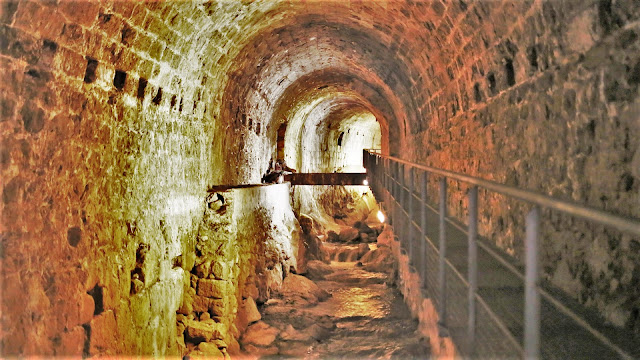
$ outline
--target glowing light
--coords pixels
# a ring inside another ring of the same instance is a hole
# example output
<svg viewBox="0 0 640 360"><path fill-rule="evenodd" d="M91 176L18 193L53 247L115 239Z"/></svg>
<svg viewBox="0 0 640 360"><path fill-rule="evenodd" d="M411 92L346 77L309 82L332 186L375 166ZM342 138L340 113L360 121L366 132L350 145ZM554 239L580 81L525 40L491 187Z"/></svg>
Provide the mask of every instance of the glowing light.
<svg viewBox="0 0 640 360"><path fill-rule="evenodd" d="M187 195L177 196L170 197L166 199L165 206L165 213L169 215L182 215L187 214L199 208L202 202L202 201L199 197Z"/></svg>
<svg viewBox="0 0 640 360"><path fill-rule="evenodd" d="M379 212L378 210L377 217L381 223L384 223L385 219L385 218L384 214L380 211Z"/></svg>
<svg viewBox="0 0 640 360"><path fill-rule="evenodd" d="M369 184L368 180L366 179L365 178L362 184L365 186L368 186Z"/></svg>

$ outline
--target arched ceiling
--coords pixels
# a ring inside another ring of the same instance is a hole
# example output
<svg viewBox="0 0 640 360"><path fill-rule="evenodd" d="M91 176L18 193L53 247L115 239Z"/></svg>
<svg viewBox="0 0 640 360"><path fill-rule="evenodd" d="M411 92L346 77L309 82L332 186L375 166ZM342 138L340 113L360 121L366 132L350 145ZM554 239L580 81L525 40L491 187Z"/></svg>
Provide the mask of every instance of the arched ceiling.
<svg viewBox="0 0 640 360"><path fill-rule="evenodd" d="M375 4L361 4L351 7L329 2L314 2L308 3L292 2L265 13L265 20L277 18L277 22L270 23L255 33L234 59L222 100L223 107L220 115L221 125L241 132L242 127L258 123L268 132L261 149L267 149L275 143L275 131L282 122L307 117L294 114L296 110L324 99L332 99L334 104L346 99L348 104L355 104L373 114L382 123L384 151L399 147L388 141L398 142L409 133L414 133L420 129L419 108L412 93L412 75L419 72L401 56L408 44L401 34L404 26L389 24L388 19L378 19L380 12L385 9ZM230 156L242 164L243 152L239 149ZM300 134L303 125L294 123ZM267 155L259 162L267 163Z"/></svg>
<svg viewBox="0 0 640 360"><path fill-rule="evenodd" d="M387 151L397 154L406 146L404 139L424 131L434 119L440 122L452 113L468 109L473 95L473 78L483 75L482 65L495 59L480 59L490 46L499 45L496 33L508 35L514 27L512 18L530 12L534 0L516 2L458 1L363 1L359 2L294 0L261 2L173 2L147 5L171 19L176 12L189 15L186 21L192 30L181 39L181 53L190 54L180 65L193 68L193 73L202 86L192 97L209 101L208 115L215 123L216 133L226 135L213 140L213 164L228 164L222 173L241 182L255 182L266 168L274 146L276 129L282 119L284 104L294 107L296 102L307 102L316 96L313 90L328 84L337 90L331 96L350 91L356 96L367 101L365 107L383 123L383 147L388 143ZM455 105L443 107L443 102Z"/></svg>

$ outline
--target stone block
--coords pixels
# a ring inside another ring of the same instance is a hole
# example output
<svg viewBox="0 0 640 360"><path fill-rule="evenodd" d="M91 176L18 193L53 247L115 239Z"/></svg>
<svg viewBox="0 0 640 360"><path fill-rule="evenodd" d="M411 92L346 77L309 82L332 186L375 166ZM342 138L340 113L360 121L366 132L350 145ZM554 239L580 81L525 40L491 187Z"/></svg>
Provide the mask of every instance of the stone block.
<svg viewBox="0 0 640 360"><path fill-rule="evenodd" d="M76 326L67 332L63 333L60 337L60 344L56 351L56 355L59 356L79 357L83 355L83 351L85 340L85 329L81 326Z"/></svg>
<svg viewBox="0 0 640 360"><path fill-rule="evenodd" d="M65 328L70 329L78 325L84 324L89 322L93 318L94 310L94 301L92 297L86 293L82 293L79 298L77 303L72 306L70 311L65 315Z"/></svg>
<svg viewBox="0 0 640 360"><path fill-rule="evenodd" d="M41 48L37 40L31 35L8 26L2 25L4 26L0 26L0 53L4 54L13 58L23 60L32 65L37 63L41 53Z"/></svg>
<svg viewBox="0 0 640 360"><path fill-rule="evenodd" d="M194 296L193 297L193 311L200 313L209 311L209 309L213 300L204 296L196 295Z"/></svg>
<svg viewBox="0 0 640 360"><path fill-rule="evenodd" d="M211 272L217 280L218 279L228 279L229 277L229 271L230 267L227 263L218 261L219 262L214 262L212 265Z"/></svg>
<svg viewBox="0 0 640 360"><path fill-rule="evenodd" d="M84 41L86 36L85 31L80 25L72 23L68 23L63 26L62 34L55 40L59 43L66 46L75 51L83 51L85 46Z"/></svg>
<svg viewBox="0 0 640 360"><path fill-rule="evenodd" d="M228 345L227 350L228 353L233 356L234 355L240 355L240 346L239 342L235 339L232 339Z"/></svg>
<svg viewBox="0 0 640 360"><path fill-rule="evenodd" d="M100 3L89 1L64 1L60 3L60 10L66 15L70 22L80 24L90 28L95 23L98 17Z"/></svg>
<svg viewBox="0 0 640 360"><path fill-rule="evenodd" d="M246 345L250 344L258 346L263 346L265 347L271 345L273 343L280 332L279 330L273 327L262 321L260 321L252 325L251 325L243 335L241 339L242 344L246 346Z"/></svg>
<svg viewBox="0 0 640 360"><path fill-rule="evenodd" d="M182 304L180 307L177 311L178 314L188 315L194 311L193 302L193 298L190 294L186 293L185 293Z"/></svg>
<svg viewBox="0 0 640 360"><path fill-rule="evenodd" d="M315 280L323 280L327 274L329 274L333 271L331 267L327 264L319 260L312 260L307 263L308 271L306 276L310 279Z"/></svg>
<svg viewBox="0 0 640 360"><path fill-rule="evenodd" d="M90 323L91 332L90 343L90 354L98 354L108 350L113 351L116 349L117 340L114 335L117 334L117 326L115 316L112 310L107 310L101 314L93 318L93 319Z"/></svg>
<svg viewBox="0 0 640 360"><path fill-rule="evenodd" d="M202 279L198 280L197 294L203 296L211 298L220 299L224 298L225 294L230 294L232 289L229 282L222 280Z"/></svg>
<svg viewBox="0 0 640 360"><path fill-rule="evenodd" d="M287 326L280 335L280 339L287 341L306 341L310 339L310 335L306 334L303 332L297 330L290 324L287 325Z"/></svg>
<svg viewBox="0 0 640 360"><path fill-rule="evenodd" d="M118 1L113 3L113 10L118 13L124 18L128 18L132 15L134 8L136 5L136 3L129 2L123 1Z"/></svg>
<svg viewBox="0 0 640 360"><path fill-rule="evenodd" d="M111 13L104 13L100 12L98 16L97 27L106 33L108 37L113 39L117 39L121 38L121 34L122 22L118 17Z"/></svg>
<svg viewBox="0 0 640 360"><path fill-rule="evenodd" d="M215 323L211 321L206 322L202 322L193 320L186 321L186 327L185 334L187 338L193 342L197 343L202 342L207 342L213 340L219 339L223 339L224 331L225 333L224 325L219 323Z"/></svg>
<svg viewBox="0 0 640 360"><path fill-rule="evenodd" d="M255 299L259 297L259 291L254 281L252 281L247 283L243 290L243 292L242 296L246 298L251 297Z"/></svg>
<svg viewBox="0 0 640 360"><path fill-rule="evenodd" d="M16 103L13 99L2 97L4 98L0 98L0 116L4 119L9 119L13 118L13 115L15 111L15 107Z"/></svg>
<svg viewBox="0 0 640 360"><path fill-rule="evenodd" d="M340 232L338 236L338 237L341 242L349 242L354 241L359 237L359 233L358 229L350 227L343 227Z"/></svg>
<svg viewBox="0 0 640 360"><path fill-rule="evenodd" d="M389 247L380 247L376 249L368 252L361 258L361 261L364 265L364 269L368 271L377 272L388 272L392 270L394 265L394 258Z"/></svg>
<svg viewBox="0 0 640 360"><path fill-rule="evenodd" d="M200 278L208 278L209 275L211 271L211 260L206 260L203 262L195 267L195 275Z"/></svg>
<svg viewBox="0 0 640 360"><path fill-rule="evenodd" d="M209 308L209 312L214 316L229 316L229 303L228 299L210 299Z"/></svg>
<svg viewBox="0 0 640 360"><path fill-rule="evenodd" d="M246 317L249 324L251 324L260 320L261 320L261 315L253 298L249 297L250 298L245 299L243 304L244 312L246 313Z"/></svg>
<svg viewBox="0 0 640 360"><path fill-rule="evenodd" d="M86 293L81 295L79 303L79 324L83 324L90 321L94 315L95 309L95 305L94 300L92 296Z"/></svg>
<svg viewBox="0 0 640 360"><path fill-rule="evenodd" d="M84 78L84 75L87 64L87 61L84 57L73 51L65 48L60 48L56 53L54 57L53 64L54 68L64 73L68 76L74 78L80 79Z"/></svg>
<svg viewBox="0 0 640 360"><path fill-rule="evenodd" d="M324 290L319 288L317 284L305 277L300 275L290 274L284 280L281 287L278 291L283 297L295 297L300 298L301 302L305 301L313 305L319 301L324 301L331 295Z"/></svg>
<svg viewBox="0 0 640 360"><path fill-rule="evenodd" d="M144 292L131 297L130 298L130 304L129 304L132 314L136 314L134 316L139 319L146 318L150 318L151 301L148 292Z"/></svg>
<svg viewBox="0 0 640 360"><path fill-rule="evenodd" d="M211 358L224 358L224 356L216 344L208 342L203 342L198 345L198 350L200 350L206 357Z"/></svg>

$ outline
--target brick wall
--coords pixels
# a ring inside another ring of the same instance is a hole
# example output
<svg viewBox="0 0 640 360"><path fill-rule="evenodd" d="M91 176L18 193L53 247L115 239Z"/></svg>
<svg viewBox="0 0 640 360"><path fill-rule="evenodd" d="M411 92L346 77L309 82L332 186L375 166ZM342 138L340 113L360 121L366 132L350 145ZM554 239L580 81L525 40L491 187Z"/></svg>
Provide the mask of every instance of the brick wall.
<svg viewBox="0 0 640 360"><path fill-rule="evenodd" d="M327 85L329 97L338 92L378 117L390 154L533 189L628 216L640 217L639 123L639 7L631 0L571 1L529 1L321 2L163 2L27 1L0 2L0 164L2 195L1 251L3 290L2 309L3 353L45 355L119 353L165 354L176 351L166 344L172 333L184 269L175 260L192 252L208 185L258 182L276 151L277 128ZM549 214L544 259L549 277L588 304L596 306L615 324L638 328L638 240L604 231L585 233L577 222ZM506 214L525 207L488 195L481 201L492 206L483 211L483 231L509 252L519 255L521 228L521 217ZM465 214L464 193L451 194L452 214ZM135 281L136 268L146 272L142 289ZM151 314L139 311L151 305Z"/></svg>
<svg viewBox="0 0 640 360"><path fill-rule="evenodd" d="M423 130L411 136L399 152L406 158L537 191L629 217L640 218L640 182L637 159L640 149L640 97L638 93L639 49L638 6L625 1L555 2L474 2L462 11L462 2L445 5L444 16L455 20L453 28L443 21L432 31L448 40L444 45L450 52L448 60L429 72L429 94L421 113ZM597 307L611 324L639 329L637 290L640 278L637 270L639 239L547 212L543 221L544 241L543 264L548 278L587 305ZM519 257L523 251L525 205L493 195L485 194L481 196L483 232L506 251ZM456 216L466 217L466 188L451 182L450 203ZM431 194L438 194L435 181L430 186Z"/></svg>
<svg viewBox="0 0 640 360"><path fill-rule="evenodd" d="M329 90L335 98L341 91L356 93L349 99L363 98L362 106L389 126L382 130L391 154L426 164L462 172L593 206L624 216L639 218L640 98L638 94L639 43L638 15L640 8L631 1L434 1L417 2L322 4L301 6L295 15L268 26L238 56L234 72L223 99L245 99L223 118L240 123L243 118L263 118L275 123L290 121L286 132L298 134L312 110L306 107L333 83L325 73L337 74L344 88ZM543 261L548 278L586 304L598 308L609 322L638 329L637 285L640 278L636 268L640 240L553 214L545 214L545 251ZM482 232L505 251L518 257L522 256L523 219L528 207L495 195L482 194ZM452 182L449 200L452 214L463 219L466 213L466 189ZM435 178L429 190L437 195ZM301 138L300 149L311 140Z"/></svg>
<svg viewBox="0 0 640 360"><path fill-rule="evenodd" d="M216 20L207 14L217 12L192 3L78 2L3 1L0 5L0 102L3 116L0 123L2 196L2 353L31 355L162 354L175 353L175 313L181 301L183 276L189 264L177 260L193 251L193 244L202 216L207 187L223 179L216 170L211 143L216 138L212 113L214 92L223 82L224 65L214 69L210 64L224 64L225 53L231 53L235 42L226 37L211 37ZM217 25L218 31L234 27L230 19ZM231 19L232 8L216 14Z"/></svg>

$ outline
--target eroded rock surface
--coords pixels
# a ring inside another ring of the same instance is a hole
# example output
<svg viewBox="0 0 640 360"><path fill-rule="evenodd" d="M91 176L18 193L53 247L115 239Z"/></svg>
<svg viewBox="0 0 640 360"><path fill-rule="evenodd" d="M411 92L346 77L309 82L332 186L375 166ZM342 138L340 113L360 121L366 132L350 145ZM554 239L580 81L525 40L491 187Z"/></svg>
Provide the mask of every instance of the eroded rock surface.
<svg viewBox="0 0 640 360"><path fill-rule="evenodd" d="M300 232L288 202L289 190L286 184L230 189L213 194L205 212L195 244L195 258L190 272L184 280L184 294L182 303L178 309L176 335L180 354L192 357L225 357L237 355L240 350L238 340L243 336L247 345L267 346L265 333L272 333L262 328L261 315L258 310L257 303L263 302L283 285L283 279L296 264L296 247L300 242ZM290 284L295 277L291 275L287 277Z"/></svg>
<svg viewBox="0 0 640 360"><path fill-rule="evenodd" d="M333 261L329 264L317 260L308 262L307 277L291 274L285 278L282 288L269 300L261 306L262 320L249 327L241 340L242 352L252 358L296 358L315 359L338 358L430 358L429 342L419 333L417 321L411 317L401 295L394 285L395 266L390 249L384 245L371 244L372 249L358 257L361 262L347 262ZM357 245L337 245L357 254L359 250Z"/></svg>

